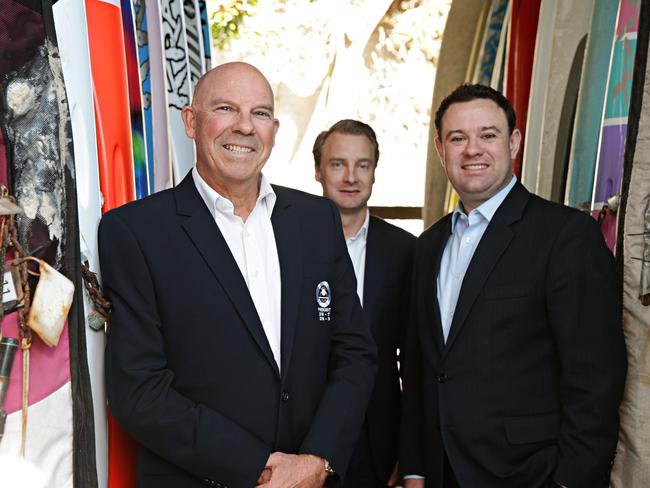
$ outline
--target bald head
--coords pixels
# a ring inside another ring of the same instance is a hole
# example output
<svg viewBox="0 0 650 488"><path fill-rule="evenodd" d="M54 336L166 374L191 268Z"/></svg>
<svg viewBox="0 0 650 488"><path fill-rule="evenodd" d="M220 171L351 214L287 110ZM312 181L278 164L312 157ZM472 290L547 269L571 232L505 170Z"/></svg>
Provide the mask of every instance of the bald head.
<svg viewBox="0 0 650 488"><path fill-rule="evenodd" d="M197 83L192 102L192 107L195 108L205 101L205 96L207 92L211 91L210 88L224 86L224 88L234 85L240 85L253 84L259 89L265 90L271 103L271 110L274 110L274 95L270 84L264 75L253 65L243 62L230 62L219 65L204 74Z"/></svg>
<svg viewBox="0 0 650 488"><path fill-rule="evenodd" d="M221 195L231 200L237 206L235 200L248 202L254 206L259 189L260 173L271 153L279 123L274 116L273 92L267 79L253 66L240 62L222 64L207 73L198 81L191 107L184 107L182 113L187 136L195 141L197 170L203 179ZM240 216L248 215L244 211Z"/></svg>

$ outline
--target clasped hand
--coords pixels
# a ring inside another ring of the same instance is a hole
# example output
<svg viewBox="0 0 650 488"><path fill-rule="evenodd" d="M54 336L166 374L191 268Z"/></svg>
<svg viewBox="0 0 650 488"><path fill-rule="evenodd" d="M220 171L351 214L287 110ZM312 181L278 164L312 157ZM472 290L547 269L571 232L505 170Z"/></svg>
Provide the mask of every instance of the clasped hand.
<svg viewBox="0 0 650 488"><path fill-rule="evenodd" d="M286 454L281 452L275 452L270 455L265 467L257 482L257 488L322 488L327 478L327 474L324 468L325 463L323 459L314 455L305 454L301 455Z"/></svg>

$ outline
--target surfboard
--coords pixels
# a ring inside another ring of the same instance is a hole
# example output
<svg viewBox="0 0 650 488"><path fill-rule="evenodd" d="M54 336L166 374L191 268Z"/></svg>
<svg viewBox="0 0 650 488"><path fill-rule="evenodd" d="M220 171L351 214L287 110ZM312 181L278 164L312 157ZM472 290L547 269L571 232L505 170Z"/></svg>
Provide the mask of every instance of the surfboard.
<svg viewBox="0 0 650 488"><path fill-rule="evenodd" d="M152 137L155 150L155 157L153 163L153 172L154 192L167 189L173 186L171 159L171 144L169 132L167 90L163 41L162 35L161 14L158 0L145 0L149 53L149 69L151 84L151 89Z"/></svg>
<svg viewBox="0 0 650 488"><path fill-rule="evenodd" d="M135 187L130 112L127 82L127 75L121 14L118 0L86 0L87 23L94 90L94 102L99 163L100 188L103 198L102 212L106 212L135 198ZM112 418L109 411L108 422L108 488L135 488L135 456L137 445Z"/></svg>
<svg viewBox="0 0 650 488"><path fill-rule="evenodd" d="M132 7L134 15L135 32L141 87L142 110L144 123L144 130L146 154L147 166L148 188L148 194L155 192L155 183L153 129L153 117L151 99L152 99L148 26L146 11L147 10L145 0L132 0Z"/></svg>
<svg viewBox="0 0 650 488"><path fill-rule="evenodd" d="M513 164L513 171L519 178L521 174L521 167L525 145L526 124L536 37L541 0L512 0L511 9L505 81L505 95L511 101L517 115L518 127L522 134L522 146Z"/></svg>
<svg viewBox="0 0 650 488"><path fill-rule="evenodd" d="M599 220L603 234L609 248L615 252L617 225L617 205L609 199L620 197L628 118L635 58L640 5L628 0L622 0L620 4L615 37L612 50L603 121L601 128L599 148L591 207L592 215Z"/></svg>
<svg viewBox="0 0 650 488"><path fill-rule="evenodd" d="M169 130L172 150L173 184L179 183L192 167L195 159L193 141L187 137L181 114L182 108L191 103L190 75L188 61L186 36L185 32L183 6L181 0L161 0L162 31L164 40L166 71Z"/></svg>
<svg viewBox="0 0 650 488"><path fill-rule="evenodd" d="M541 5L530 93L530 106L536 109L529 111L528 115L522 172L522 182L529 189L544 198L563 201L564 184L562 180L566 172L566 159L567 135L572 124L584 53L584 47L593 9L593 1L575 0L567 1L543 0Z"/></svg>
<svg viewBox="0 0 650 488"><path fill-rule="evenodd" d="M472 82L490 86L492 78L492 75L497 57L502 28L508 7L508 0L492 0L487 18L482 45L477 65L475 67Z"/></svg>
<svg viewBox="0 0 650 488"><path fill-rule="evenodd" d="M136 197L141 198L149 194L149 188L147 158L141 86L141 81L138 57L138 48L135 37L135 25L131 0L121 0L122 23L124 32L124 47L127 71L133 153L133 157Z"/></svg>
<svg viewBox="0 0 650 488"><path fill-rule="evenodd" d="M94 107L100 167L100 187L104 199L102 209L106 211L135 198L135 190L133 160L126 67L120 6L118 0L86 0L88 35L93 83Z"/></svg>
<svg viewBox="0 0 650 488"><path fill-rule="evenodd" d="M603 53L610 53L615 31L619 1L603 0L595 0L590 26L578 97L570 154L565 196L565 204L588 211L591 203L600 129L609 69L610 56Z"/></svg>
<svg viewBox="0 0 650 488"><path fill-rule="evenodd" d="M64 28L77 23L86 24L86 14L84 0L59 0L53 7L54 20L57 27L57 36L71 119L74 149L78 220L82 260L87 260L92 271L99 272L97 248L97 229L101 213L101 195L100 191L97 146L93 105L92 82L88 38L85 29ZM92 392L97 476L99 488L105 488L107 484L108 454L108 443L104 373L104 362L105 334L101 331L94 331L86 324L84 328L85 332L87 357ZM84 288L84 306L85 318L89 315L94 307L86 290Z"/></svg>
<svg viewBox="0 0 650 488"><path fill-rule="evenodd" d="M190 77L190 81L191 93L193 93L199 79L204 71L203 41L200 20L200 15L197 0L183 0L183 5L184 21L186 37L188 62Z"/></svg>
<svg viewBox="0 0 650 488"><path fill-rule="evenodd" d="M512 11L512 0L507 1L507 7L504 16L495 58L495 60L490 86L497 91L503 92L503 88L507 55L507 49L509 34L510 19Z"/></svg>
<svg viewBox="0 0 650 488"><path fill-rule="evenodd" d="M206 0L198 0L203 47L204 67L204 73L212 69L213 49L210 26L208 16L208 12Z"/></svg>

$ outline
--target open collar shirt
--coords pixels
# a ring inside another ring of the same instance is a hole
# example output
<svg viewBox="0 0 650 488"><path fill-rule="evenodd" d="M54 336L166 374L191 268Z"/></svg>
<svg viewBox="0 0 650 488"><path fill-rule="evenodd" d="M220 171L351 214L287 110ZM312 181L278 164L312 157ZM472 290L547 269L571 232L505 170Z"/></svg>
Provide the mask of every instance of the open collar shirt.
<svg viewBox="0 0 650 488"><path fill-rule="evenodd" d="M261 174L259 194L254 208L245 222L234 211L234 204L210 187L194 167L192 171L192 177L197 190L211 213L233 256L245 281L279 369L281 364L281 275L276 243L271 218L276 199L276 194L265 176Z"/></svg>
<svg viewBox="0 0 650 488"><path fill-rule="evenodd" d="M369 210L366 208L366 216L363 224L354 236L350 238L346 238L346 243L349 255L351 259L357 281L357 293L361 303L363 306L363 296L365 272L367 236L369 225Z"/></svg>
<svg viewBox="0 0 650 488"><path fill-rule="evenodd" d="M461 202L459 202L451 218L451 234L446 243L441 260L437 282L437 294L444 339L446 343L449 334L463 280L474 253L483 235L495 213L515 184L517 180L514 175L508 185L468 214L465 213Z"/></svg>

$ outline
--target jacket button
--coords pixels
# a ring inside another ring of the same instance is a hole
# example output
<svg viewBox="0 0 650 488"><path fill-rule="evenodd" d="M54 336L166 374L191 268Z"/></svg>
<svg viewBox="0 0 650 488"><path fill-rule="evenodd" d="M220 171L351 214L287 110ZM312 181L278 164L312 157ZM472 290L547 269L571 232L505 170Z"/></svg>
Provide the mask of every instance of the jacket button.
<svg viewBox="0 0 650 488"><path fill-rule="evenodd" d="M443 372L439 374L437 380L438 378L438 382L441 383L441 384L446 382L447 378L447 377L446 373Z"/></svg>
<svg viewBox="0 0 650 488"><path fill-rule="evenodd" d="M281 399L283 402L287 402L289 399L289 393L285 391L283 391L281 395Z"/></svg>

